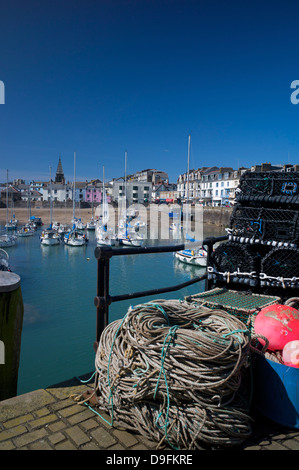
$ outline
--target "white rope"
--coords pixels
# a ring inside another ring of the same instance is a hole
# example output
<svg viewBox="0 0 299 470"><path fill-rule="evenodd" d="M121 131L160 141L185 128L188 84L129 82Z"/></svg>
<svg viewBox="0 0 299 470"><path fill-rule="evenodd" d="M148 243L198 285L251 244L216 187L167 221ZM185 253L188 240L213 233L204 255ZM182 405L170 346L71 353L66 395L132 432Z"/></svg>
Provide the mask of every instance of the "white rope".
<svg viewBox="0 0 299 470"><path fill-rule="evenodd" d="M177 300L157 300L131 308L122 320L115 321L108 325L102 334L95 361L97 375L96 384L100 409L110 414L111 418L127 428L138 432L159 443L163 442L177 449L197 449L204 443L211 445L238 445L251 435L250 417L248 415L248 407L240 393L244 371L248 364L250 341L245 325L234 316L222 310L215 310Z"/></svg>

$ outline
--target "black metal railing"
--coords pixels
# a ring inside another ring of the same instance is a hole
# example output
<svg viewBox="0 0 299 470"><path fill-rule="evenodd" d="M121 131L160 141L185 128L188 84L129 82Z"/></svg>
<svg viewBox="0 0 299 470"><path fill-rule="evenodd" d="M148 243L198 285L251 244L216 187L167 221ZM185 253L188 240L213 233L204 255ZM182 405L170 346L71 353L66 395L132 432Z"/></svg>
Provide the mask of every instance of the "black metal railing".
<svg viewBox="0 0 299 470"><path fill-rule="evenodd" d="M100 338L102 332L109 322L109 306L114 302L154 295L158 295L163 293L176 291L193 284L205 280L205 290L209 290L209 280L206 272L202 275L185 282L172 286L113 296L110 295L109 290L110 266L110 259L115 256L120 256L146 254L174 252L180 251L186 249L185 243L178 245L154 246L122 248L113 248L109 246L96 247L95 252L95 256L97 260L97 294L94 301L97 311L96 336L95 349L97 348ZM229 236L222 236L220 237L209 237L203 240L202 244L207 250L207 264L208 266L214 244L221 241L227 240Z"/></svg>

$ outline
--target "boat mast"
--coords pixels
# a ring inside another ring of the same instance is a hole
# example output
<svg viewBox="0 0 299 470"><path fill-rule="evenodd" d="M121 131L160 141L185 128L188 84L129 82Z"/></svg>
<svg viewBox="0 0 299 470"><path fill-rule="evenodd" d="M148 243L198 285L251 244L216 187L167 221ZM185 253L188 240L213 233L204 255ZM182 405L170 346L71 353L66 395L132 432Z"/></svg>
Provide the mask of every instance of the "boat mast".
<svg viewBox="0 0 299 470"><path fill-rule="evenodd" d="M50 226L50 230L52 230L52 181L51 170L51 166L49 167L50 171Z"/></svg>
<svg viewBox="0 0 299 470"><path fill-rule="evenodd" d="M76 195L75 197L76 191L76 152L74 152L74 174L73 191L73 228L75 228L75 201Z"/></svg>
<svg viewBox="0 0 299 470"><path fill-rule="evenodd" d="M107 214L106 199L105 184L105 180L104 165L103 168L103 176L102 193L102 222L104 227L107 223Z"/></svg>
<svg viewBox="0 0 299 470"><path fill-rule="evenodd" d="M186 196L187 200L186 221L186 235L187 235L189 227L189 176L190 158L190 154L191 140L191 136L189 133L188 144L188 153L187 172L187 183Z"/></svg>
<svg viewBox="0 0 299 470"><path fill-rule="evenodd" d="M104 169L104 165L103 168L103 201L104 199L105 186L105 182Z"/></svg>
<svg viewBox="0 0 299 470"><path fill-rule="evenodd" d="M8 168L7 170L7 177L6 194L6 232L8 229Z"/></svg>
<svg viewBox="0 0 299 470"><path fill-rule="evenodd" d="M127 151L125 151L125 224L127 229L127 175L126 177L127 171Z"/></svg>

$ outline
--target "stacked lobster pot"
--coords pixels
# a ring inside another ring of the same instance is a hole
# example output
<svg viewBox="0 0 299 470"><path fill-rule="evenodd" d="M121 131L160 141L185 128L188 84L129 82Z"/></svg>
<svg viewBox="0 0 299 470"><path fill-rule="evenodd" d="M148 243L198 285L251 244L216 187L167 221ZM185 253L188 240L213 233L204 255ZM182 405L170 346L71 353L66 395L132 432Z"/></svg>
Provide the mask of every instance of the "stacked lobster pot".
<svg viewBox="0 0 299 470"><path fill-rule="evenodd" d="M269 172L247 172L243 174L236 192L236 202L228 229L229 241L218 246L213 253L208 270L209 278L215 281L250 287L256 290L267 288L272 293L275 288L288 290L288 296L293 289L299 289L299 172L291 172L271 171Z"/></svg>

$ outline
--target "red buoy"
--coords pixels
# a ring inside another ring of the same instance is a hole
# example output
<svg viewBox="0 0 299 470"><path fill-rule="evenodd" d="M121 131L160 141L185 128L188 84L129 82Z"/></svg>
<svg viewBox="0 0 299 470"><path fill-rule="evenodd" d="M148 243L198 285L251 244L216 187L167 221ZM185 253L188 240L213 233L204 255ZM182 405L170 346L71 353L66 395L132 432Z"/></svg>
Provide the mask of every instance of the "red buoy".
<svg viewBox="0 0 299 470"><path fill-rule="evenodd" d="M256 335L261 335L267 338L269 342L268 349L272 351L278 350L282 350L287 343L294 340L299 340L299 311L296 309L286 305L274 304L262 309L255 318L254 327ZM264 345L265 342L259 338L259 341Z"/></svg>

